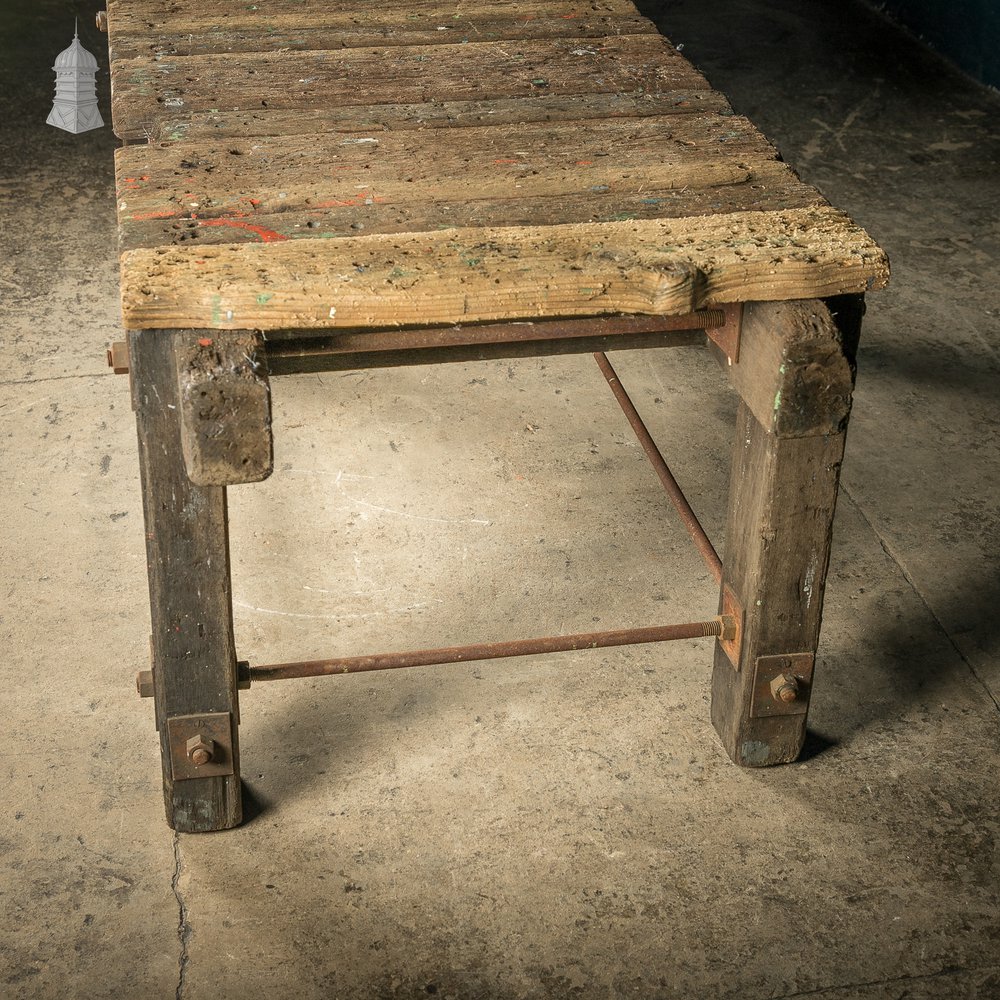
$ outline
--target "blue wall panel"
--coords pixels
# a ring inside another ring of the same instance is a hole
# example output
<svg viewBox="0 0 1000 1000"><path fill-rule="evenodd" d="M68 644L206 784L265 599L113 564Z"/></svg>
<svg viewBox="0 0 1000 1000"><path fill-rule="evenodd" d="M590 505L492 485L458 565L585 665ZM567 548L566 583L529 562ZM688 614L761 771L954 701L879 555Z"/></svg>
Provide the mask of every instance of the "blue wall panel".
<svg viewBox="0 0 1000 1000"><path fill-rule="evenodd" d="M921 37L936 50L953 61L972 76L995 87L1000 87L1000 0L884 0L878 4Z"/></svg>

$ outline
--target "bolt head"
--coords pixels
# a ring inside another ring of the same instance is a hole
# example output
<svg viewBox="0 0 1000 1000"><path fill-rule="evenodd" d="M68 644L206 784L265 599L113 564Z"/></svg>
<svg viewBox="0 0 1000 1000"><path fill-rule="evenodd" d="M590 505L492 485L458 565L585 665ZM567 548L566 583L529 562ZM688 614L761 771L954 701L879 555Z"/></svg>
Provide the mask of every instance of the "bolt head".
<svg viewBox="0 0 1000 1000"><path fill-rule="evenodd" d="M213 757L215 746L214 740L208 739L199 734L188 739L186 745L187 756L195 766L201 766L211 761Z"/></svg>
<svg viewBox="0 0 1000 1000"><path fill-rule="evenodd" d="M775 676L770 683L770 687L772 695L776 700L787 704L793 702L797 699L799 692L799 683L796 677L789 673L783 673Z"/></svg>

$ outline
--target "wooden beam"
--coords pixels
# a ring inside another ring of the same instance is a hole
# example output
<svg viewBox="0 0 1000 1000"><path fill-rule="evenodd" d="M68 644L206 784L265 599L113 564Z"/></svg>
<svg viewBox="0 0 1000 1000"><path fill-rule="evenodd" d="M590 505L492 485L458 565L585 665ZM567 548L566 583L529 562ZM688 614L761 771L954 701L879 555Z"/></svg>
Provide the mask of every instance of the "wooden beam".
<svg viewBox="0 0 1000 1000"><path fill-rule="evenodd" d="M739 363L733 367L735 387L746 395L739 407L732 465L723 585L731 590L745 612L738 670L719 646L716 650L712 686L712 720L732 760L749 767L795 761L804 743L813 658L817 648L834 513L850 402L851 366L840 345L840 335L824 303L815 301L747 305ZM785 703L768 682L784 672L794 679L795 697ZM755 377L766 379L766 387L758 392L753 383Z"/></svg>
<svg viewBox="0 0 1000 1000"><path fill-rule="evenodd" d="M131 380L136 414L145 519L151 614L151 649L157 723L160 733L165 807L168 823L179 832L197 832L229 828L241 822L241 788L239 770L237 669L233 634L225 488L195 486L187 476L181 447L176 352L179 345L192 337L192 331L131 331L130 336ZM217 760L209 777L188 777L185 768L196 766L185 754L185 736L198 730L200 720L212 728Z"/></svg>
<svg viewBox="0 0 1000 1000"><path fill-rule="evenodd" d="M270 393L263 336L255 331L226 331L207 337L193 335L178 341L175 356L182 449L188 475L193 483L203 486L222 486L261 481L269 476L273 468Z"/></svg>

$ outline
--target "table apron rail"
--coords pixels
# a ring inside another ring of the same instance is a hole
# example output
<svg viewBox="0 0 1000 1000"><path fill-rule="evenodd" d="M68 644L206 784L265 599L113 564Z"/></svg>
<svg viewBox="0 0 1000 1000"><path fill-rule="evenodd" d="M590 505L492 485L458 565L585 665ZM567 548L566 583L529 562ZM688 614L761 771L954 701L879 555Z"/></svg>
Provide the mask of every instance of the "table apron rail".
<svg viewBox="0 0 1000 1000"><path fill-rule="evenodd" d="M301 330L268 331L263 342L269 374L273 375L469 361L652 348L702 345L706 335L727 353L732 351L730 330L735 326L738 334L737 306L724 306L680 316L631 316L560 320L335 333ZM129 372L128 344L122 341L112 344L107 353L108 364L118 374ZM192 331L208 339L213 331Z"/></svg>

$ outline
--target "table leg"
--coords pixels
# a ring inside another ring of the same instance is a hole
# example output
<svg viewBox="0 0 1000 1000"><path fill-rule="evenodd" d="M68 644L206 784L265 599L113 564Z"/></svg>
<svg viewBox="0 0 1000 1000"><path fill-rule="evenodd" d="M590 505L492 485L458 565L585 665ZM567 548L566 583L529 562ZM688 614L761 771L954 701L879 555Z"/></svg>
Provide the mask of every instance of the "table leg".
<svg viewBox="0 0 1000 1000"><path fill-rule="evenodd" d="M133 403L136 413L145 518L152 630L151 640L156 716L160 735L166 815L170 826L182 832L199 832L233 827L241 822L241 789L239 769L237 668L233 633L225 486L195 486L188 477L181 440L177 356L200 334L192 331L132 331L129 336Z"/></svg>
<svg viewBox="0 0 1000 1000"><path fill-rule="evenodd" d="M742 766L762 766L796 760L804 741L815 653L819 634L835 503L853 387L853 347L851 331L841 333L825 304L817 301L751 304L744 311L739 362L728 370L740 396L731 479L723 586L730 589L745 612L738 667L717 644L712 685L712 720L729 755Z"/></svg>

